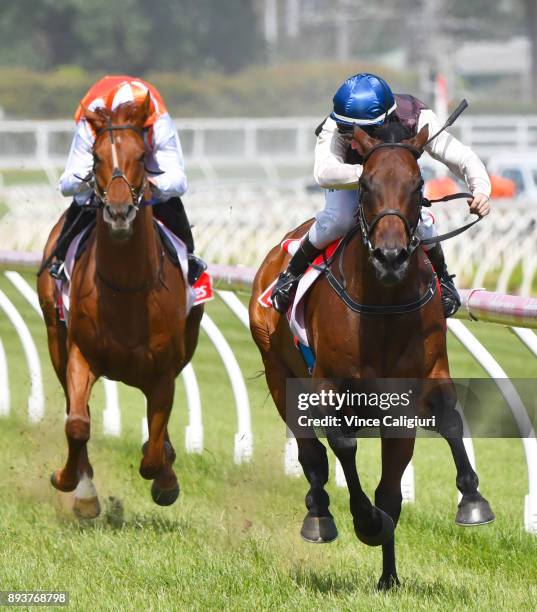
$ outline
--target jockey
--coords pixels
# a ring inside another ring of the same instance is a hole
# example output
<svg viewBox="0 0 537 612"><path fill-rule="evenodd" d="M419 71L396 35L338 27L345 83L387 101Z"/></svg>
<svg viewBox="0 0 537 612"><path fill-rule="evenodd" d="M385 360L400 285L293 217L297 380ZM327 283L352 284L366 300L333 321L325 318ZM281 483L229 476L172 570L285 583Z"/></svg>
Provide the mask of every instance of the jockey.
<svg viewBox="0 0 537 612"><path fill-rule="evenodd" d="M315 180L325 191L325 208L316 215L316 219L298 250L290 260L286 270L280 274L271 296L274 308L282 314L287 311L300 278L317 255L332 242L349 232L356 223L357 210L359 203L358 184L362 171L362 159L351 146L354 126L358 126L373 137L382 138L382 127L397 121L404 138L412 138L423 126L428 125L430 136L442 127L435 113L419 100L408 94L393 94L386 81L372 74L362 73L350 77L338 90L333 99L333 112L317 129L314 171ZM488 214L491 184L484 165L472 150L444 131L424 148L435 159L447 165L449 169L466 182L473 196L469 211L483 217ZM428 255L437 273L442 290L442 300L445 317L452 316L460 306L460 298L447 268L440 242L428 249ZM437 235L432 215L423 208L418 228L418 236L423 240Z"/></svg>
<svg viewBox="0 0 537 612"><path fill-rule="evenodd" d="M193 254L194 244L191 230L181 198L188 188L182 151L177 132L160 94L151 84L129 76L105 76L91 87L82 100L75 113L76 129L65 169L60 178L59 188L63 196L72 196L73 200L66 214L64 223L54 251L55 260L49 267L50 274L57 279L64 277L63 266L69 243L83 229L93 222L96 213L94 208L84 207L92 201L94 194L92 184L86 179L92 174L94 133L83 115L85 109L94 110L99 107L104 107L112 111L124 102L144 102L149 90L150 96L150 114L144 127L144 139L146 146L146 165L152 172L148 179L153 198L157 203L153 205L153 214L185 243L188 254L188 280L192 285L206 268L205 263Z"/></svg>

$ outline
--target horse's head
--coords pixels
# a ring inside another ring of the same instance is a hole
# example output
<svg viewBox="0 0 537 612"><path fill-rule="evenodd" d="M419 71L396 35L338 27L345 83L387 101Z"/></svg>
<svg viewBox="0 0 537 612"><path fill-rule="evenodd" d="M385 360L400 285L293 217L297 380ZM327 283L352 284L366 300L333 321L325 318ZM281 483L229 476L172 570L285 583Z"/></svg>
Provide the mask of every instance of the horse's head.
<svg viewBox="0 0 537 612"><path fill-rule="evenodd" d="M145 146L142 131L150 110L150 98L149 93L142 104L128 103L122 104L113 112L101 107L94 111L84 110L84 116L94 131L96 136L93 148L95 193L103 208L103 220L108 224L112 236L118 239L126 239L131 235L133 223L145 190L145 168L144 164Z"/></svg>
<svg viewBox="0 0 537 612"><path fill-rule="evenodd" d="M408 269L410 257L419 243L416 232L420 216L423 182L417 161L428 138L428 126L424 126L415 137L399 142L385 142L371 137L358 127L354 131L354 145L364 159L363 170L360 180L360 198L359 221L364 241L369 251L370 257L378 278L383 284L392 285L399 283L404 277Z"/></svg>

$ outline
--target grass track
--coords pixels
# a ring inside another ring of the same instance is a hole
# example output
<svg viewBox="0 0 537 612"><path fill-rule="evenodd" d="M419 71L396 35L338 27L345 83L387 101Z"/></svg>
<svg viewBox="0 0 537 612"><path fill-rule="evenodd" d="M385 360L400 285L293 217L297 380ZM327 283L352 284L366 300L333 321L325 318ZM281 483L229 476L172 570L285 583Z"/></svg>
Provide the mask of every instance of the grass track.
<svg viewBox="0 0 537 612"><path fill-rule="evenodd" d="M139 477L141 395L133 390L120 387L123 433L121 440L102 437L102 389L96 385L92 403L93 427L90 451L103 508L103 516L91 523L78 523L70 514L68 496L56 493L48 483L49 473L64 461L66 449L62 425L63 400L48 360L43 323L2 275L0 288L8 294L29 325L41 355L47 402L45 421L38 425L27 425L25 414L29 380L18 339L6 318L0 314L0 335L8 355L12 400L12 415L0 421L0 460L3 468L0 480L0 529L2 533L0 589L61 589L70 591L72 606L76 610L283 609L295 610L532 609L537 607L537 539L523 532L523 499L527 486L522 446L519 440L475 440L475 446L483 493L491 500L498 522L485 528L461 529L452 524L456 506L453 468L446 443L432 439L418 440L415 456L417 503L405 506L397 533L399 572L404 588L385 596L374 591L380 571L381 550L364 548L354 537L346 493L330 482L328 488L341 537L330 546L314 546L301 542L298 531L304 512L305 481L283 476L284 429L268 396L263 378L254 378L260 367L259 356L246 331L218 300L206 309L228 339L248 380L254 432L254 462L240 467L233 464L233 439L236 423L231 389L214 349L203 335L193 364L202 390L205 450L202 456L184 455L185 398L179 381L171 431L179 456L176 464L183 491L176 505L164 510L151 503L148 483ZM471 326L511 376L535 377L536 363L518 341L503 328L478 324ZM378 441L368 439L360 443L359 462L365 490L372 495L379 475ZM483 376L482 371L456 343L450 339L450 357L454 376Z"/></svg>

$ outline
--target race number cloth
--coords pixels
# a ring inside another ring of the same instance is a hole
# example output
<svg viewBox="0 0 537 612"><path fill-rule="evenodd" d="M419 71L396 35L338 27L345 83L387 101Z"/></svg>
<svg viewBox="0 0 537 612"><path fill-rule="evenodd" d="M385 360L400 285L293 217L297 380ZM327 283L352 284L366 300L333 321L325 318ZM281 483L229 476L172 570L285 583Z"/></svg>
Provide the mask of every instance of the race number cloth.
<svg viewBox="0 0 537 612"><path fill-rule="evenodd" d="M300 280L293 302L286 314L292 334L300 344L309 347L306 328L305 327L305 297L310 289L321 274L320 270L310 266ZM292 256L298 250L303 238L298 239L288 239L282 242L281 248ZM259 303L264 307L268 308L272 307L270 295L277 280L276 278L266 290L262 293L258 299ZM338 239L327 247L324 252L324 257L327 259L331 257L339 245L342 239ZM323 253L313 261L313 266L319 266L323 264Z"/></svg>
<svg viewBox="0 0 537 612"><path fill-rule="evenodd" d="M188 281L188 261L186 245L170 230L159 221L155 220L166 235L176 252L177 256L187 289L187 315L193 306L212 300L214 297L212 283L212 279L208 273L204 272L200 277L193 287L189 286ZM59 313L60 319L67 324L70 304L70 283L77 257L77 253L86 233L91 228L86 228L76 236L69 246L65 260L64 269L67 281L56 280L57 298L57 308Z"/></svg>

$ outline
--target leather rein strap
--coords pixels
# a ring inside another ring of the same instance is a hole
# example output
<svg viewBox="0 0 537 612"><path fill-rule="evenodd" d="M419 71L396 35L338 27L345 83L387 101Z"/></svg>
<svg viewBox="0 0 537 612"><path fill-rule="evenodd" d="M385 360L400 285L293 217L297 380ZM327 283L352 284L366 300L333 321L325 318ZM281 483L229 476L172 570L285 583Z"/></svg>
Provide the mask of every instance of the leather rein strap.
<svg viewBox="0 0 537 612"><path fill-rule="evenodd" d="M345 248L353 237L359 230L361 226L357 225L349 232L341 242L328 261L323 255L323 264L320 266L311 266L325 275L328 282L334 291L351 310L359 314L379 316L386 315L399 315L406 314L417 311L426 305L435 295L437 288L437 278L435 274L432 274L427 288L423 294L415 300L406 303L400 304L379 305L373 304L363 304L358 302L347 293L346 286L346 282L343 273L343 266L342 261ZM339 259L339 268L342 280L341 282L332 272L331 267L337 256Z"/></svg>
<svg viewBox="0 0 537 612"><path fill-rule="evenodd" d="M454 237L461 234L482 220L484 217L478 217L477 219L461 227L441 235L431 238L419 241L421 245L428 246L436 244ZM444 196L442 198L432 199L423 198L422 206L429 207L432 203L441 202L445 202L462 198L473 198L472 194L465 192L461 192Z"/></svg>

